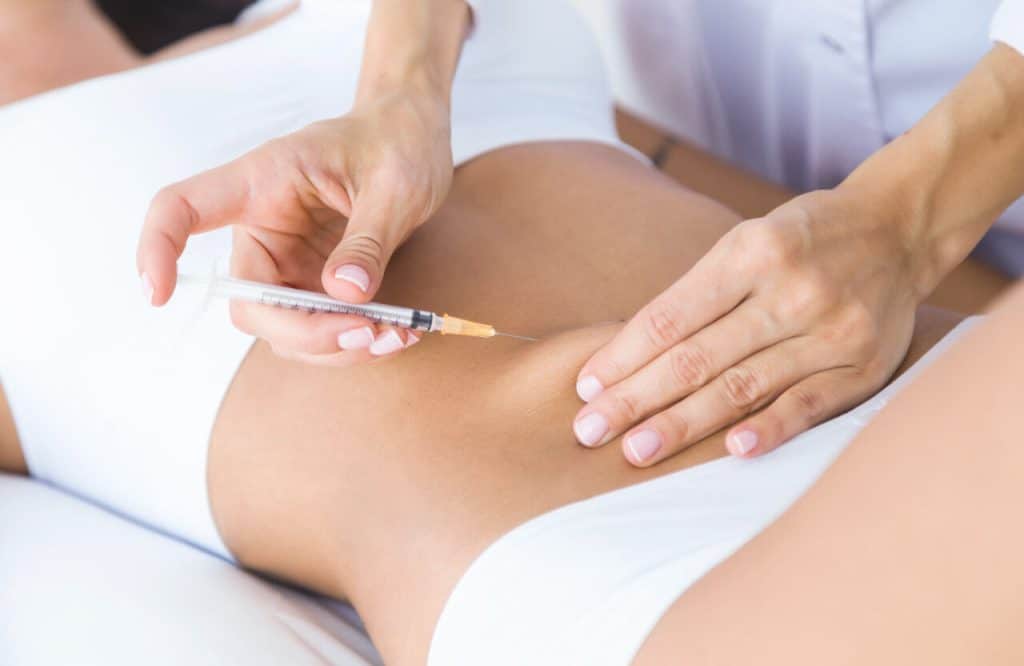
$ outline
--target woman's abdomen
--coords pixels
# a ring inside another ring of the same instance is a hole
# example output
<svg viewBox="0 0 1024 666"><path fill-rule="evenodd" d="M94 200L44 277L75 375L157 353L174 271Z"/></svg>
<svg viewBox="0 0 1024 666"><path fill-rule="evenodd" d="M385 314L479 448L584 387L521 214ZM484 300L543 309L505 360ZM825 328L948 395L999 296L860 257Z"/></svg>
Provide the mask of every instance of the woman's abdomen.
<svg viewBox="0 0 1024 666"><path fill-rule="evenodd" d="M227 395L214 433L209 464L211 499L216 520L232 552L244 563L354 601L389 664L402 649L387 642L413 632L423 655L447 592L479 551L511 527L548 509L708 458L701 448L647 472L628 466L614 444L595 452L577 446L570 425L578 402L573 389L577 369L615 330L607 322L625 319L696 261L737 218L721 206L682 190L623 152L591 144L534 144L502 149L460 168L449 203L394 258L378 300L454 313L495 324L499 329L544 338L539 343L431 337L398 357L347 369L312 368L279 360L262 344L254 348Z"/></svg>

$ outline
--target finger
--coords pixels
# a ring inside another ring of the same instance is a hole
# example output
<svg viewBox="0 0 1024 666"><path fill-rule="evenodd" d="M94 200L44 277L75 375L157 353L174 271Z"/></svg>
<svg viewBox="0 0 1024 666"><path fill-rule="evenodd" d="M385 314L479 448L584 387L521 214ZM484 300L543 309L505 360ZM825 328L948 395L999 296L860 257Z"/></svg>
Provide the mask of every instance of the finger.
<svg viewBox="0 0 1024 666"><path fill-rule="evenodd" d="M372 198L363 198L354 207L342 240L328 258L325 264L322 279L323 285L328 294L341 300L358 303L368 301L379 288L385 268L397 246L404 239L406 226L401 217L393 213L394 207Z"/></svg>
<svg viewBox="0 0 1024 666"><path fill-rule="evenodd" d="M237 160L167 187L156 194L149 207L137 247L137 269L148 299L154 305L162 305L168 301L175 287L177 274L176 262L183 253L189 236L229 224L243 210L247 198L248 186L245 167Z"/></svg>
<svg viewBox="0 0 1024 666"><path fill-rule="evenodd" d="M265 340L278 352L286 351L307 354L332 354L341 351L351 351L369 349L379 335L377 328L367 319L350 315L306 312L244 302L232 301L230 308L232 323L242 332Z"/></svg>
<svg viewBox="0 0 1024 666"><path fill-rule="evenodd" d="M310 354L281 349L272 348L276 355L287 360L323 367L346 367L360 363L383 357L373 355L369 348L323 354ZM406 331L405 350L420 342L422 336L412 331ZM390 356L393 352L383 355Z"/></svg>
<svg viewBox="0 0 1024 666"><path fill-rule="evenodd" d="M419 342L420 337L402 329L391 327L380 327L380 331L366 343L366 334L372 330L368 326L350 331L360 337L358 346L350 347L342 346L342 351L338 352L337 347L333 352L317 353L310 353L282 347L273 347L275 353L282 357L318 365L347 365L389 356L408 348Z"/></svg>
<svg viewBox="0 0 1024 666"><path fill-rule="evenodd" d="M374 357L382 357L391 355L406 348L407 344L406 336L407 332L401 328L382 326L377 336L368 349L369 353Z"/></svg>
<svg viewBox="0 0 1024 666"><path fill-rule="evenodd" d="M671 405L702 387L738 362L780 341L785 333L777 329L773 319L763 313L757 305L748 302L665 352L634 374L603 391L580 411L575 428L581 443L588 446L596 446L607 442L642 419ZM594 439L603 430L600 440Z"/></svg>
<svg viewBox="0 0 1024 666"><path fill-rule="evenodd" d="M622 451L631 464L644 467L656 464L749 415L798 382L820 371L834 366L828 348L807 338L792 338L741 361L705 387L680 402L657 414L624 435Z"/></svg>
<svg viewBox="0 0 1024 666"><path fill-rule="evenodd" d="M351 315L327 313L312 313L232 300L230 307L231 318L236 328L250 335L266 340L279 355L292 354L319 355L368 349L380 332L379 327L366 318ZM234 276L267 284L283 284L279 262L269 253L264 245L247 232L236 228L231 259L231 271Z"/></svg>
<svg viewBox="0 0 1024 666"><path fill-rule="evenodd" d="M592 356L579 373L577 381L577 392L582 400L589 402L603 390L635 372L668 349L721 317L739 304L752 290L752 280L747 272L736 272L732 259L735 243L727 236L721 240L689 271L674 284L639 311L611 341Z"/></svg>
<svg viewBox="0 0 1024 666"><path fill-rule="evenodd" d="M765 410L733 428L726 437L726 446L733 455L740 457L754 457L775 449L797 435L822 422L850 408L870 395L880 383L866 379L862 370L848 366L813 375L793 386L783 393Z"/></svg>

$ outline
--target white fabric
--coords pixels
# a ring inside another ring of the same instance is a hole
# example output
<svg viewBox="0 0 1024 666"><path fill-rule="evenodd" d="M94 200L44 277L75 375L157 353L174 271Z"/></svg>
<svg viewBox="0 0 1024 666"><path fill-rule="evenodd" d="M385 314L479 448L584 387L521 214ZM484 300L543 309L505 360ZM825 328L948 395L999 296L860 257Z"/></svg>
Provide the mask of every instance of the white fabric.
<svg viewBox="0 0 1024 666"><path fill-rule="evenodd" d="M158 666L241 664L256 666L301 665L368 666L381 662L358 622L347 622L334 605L258 579L225 562L139 526L33 480L0 474L0 664L7 666L123 666L139 664Z"/></svg>
<svg viewBox="0 0 1024 666"><path fill-rule="evenodd" d="M485 549L456 585L435 628L428 664L432 666L492 666L585 664L589 666L626 666L665 611L692 584L762 530L803 494L870 420L909 381L972 326L970 320L957 327L907 373L870 400L846 414L818 426L770 454L751 461L725 458L554 510L516 528Z"/></svg>
<svg viewBox="0 0 1024 666"><path fill-rule="evenodd" d="M993 40L1003 42L1013 47L1024 55L1024 0L1003 0L992 22L991 29L991 36Z"/></svg>
<svg viewBox="0 0 1024 666"><path fill-rule="evenodd" d="M182 290L164 310L148 308L140 295L134 260L138 232L151 197L162 186L224 162L269 139L351 108L370 1L306 0L295 13L257 34L187 57L85 82L0 109L0 225L0 284L4 285L4 314L0 332L0 373L32 474L221 555L228 556L213 524L206 491L207 445L217 408L252 340L232 328L223 302L201 310L201 291ZM489 5L463 51L453 93L453 150L456 164L510 143L551 139L577 139L617 144L599 51L575 12L554 0L519 0ZM225 230L192 240L181 266L202 271L230 252L230 232Z"/></svg>
<svg viewBox="0 0 1024 666"><path fill-rule="evenodd" d="M626 107L736 163L799 191L835 186L873 151L907 130L946 94L992 46L988 28L992 22L992 38L1020 45L1024 39L1023 0L1006 0L993 22L1000 0L677 0L575 0L598 33L608 62L616 95ZM999 227L1024 235L1024 205L1020 201L1002 216ZM1018 270L1024 270L1024 255L1018 257Z"/></svg>

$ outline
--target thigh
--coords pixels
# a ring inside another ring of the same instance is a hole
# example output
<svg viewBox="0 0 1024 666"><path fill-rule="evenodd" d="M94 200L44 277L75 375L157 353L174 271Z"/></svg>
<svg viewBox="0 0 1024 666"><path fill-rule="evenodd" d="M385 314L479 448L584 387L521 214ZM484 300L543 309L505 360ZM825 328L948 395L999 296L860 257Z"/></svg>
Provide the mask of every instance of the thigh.
<svg viewBox="0 0 1024 666"><path fill-rule="evenodd" d="M1021 405L1024 362L1019 343L1024 324L1024 290L1017 288L996 313L930 367L869 426L810 491L774 525L685 593L662 619L635 661L638 666L667 663L733 664L755 660L761 664L832 663L1020 664L1024 658L1024 644L1018 631L1024 617L1020 596L1024 581L1019 564L1024 556L1019 510L1024 497L1024 454L1017 425Z"/></svg>

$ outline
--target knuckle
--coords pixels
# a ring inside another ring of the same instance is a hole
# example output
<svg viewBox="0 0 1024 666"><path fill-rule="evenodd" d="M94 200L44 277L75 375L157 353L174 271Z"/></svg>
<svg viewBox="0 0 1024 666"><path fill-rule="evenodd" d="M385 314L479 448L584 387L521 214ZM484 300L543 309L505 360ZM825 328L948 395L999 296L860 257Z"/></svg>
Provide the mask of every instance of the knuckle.
<svg viewBox="0 0 1024 666"><path fill-rule="evenodd" d="M685 388L696 388L704 385L710 380L712 373L712 362L707 352L698 345L690 343L681 346L671 352L670 357L670 365L673 378L678 385Z"/></svg>
<svg viewBox="0 0 1024 666"><path fill-rule="evenodd" d="M783 319L790 321L804 321L829 308L834 303L835 295L830 287L813 276L808 275L802 277L791 284L779 306Z"/></svg>
<svg viewBox="0 0 1024 666"><path fill-rule="evenodd" d="M872 310L863 302L857 301L845 305L842 309L821 332L822 339L838 350L843 350L843 355L849 362L858 362L873 358L879 353L880 345L878 323Z"/></svg>
<svg viewBox="0 0 1024 666"><path fill-rule="evenodd" d="M763 395L763 383L758 373L751 368L744 366L735 366L724 373L722 378L725 396L730 406L734 409L740 411L747 411L755 405Z"/></svg>
<svg viewBox="0 0 1024 666"><path fill-rule="evenodd" d="M605 397L608 414L621 423L633 423L641 418L643 414L640 402L637 396L627 391L619 390L607 391L607 396Z"/></svg>
<svg viewBox="0 0 1024 666"><path fill-rule="evenodd" d="M878 351L880 339L878 323L871 309L864 302L855 302L848 307L843 319L843 331L845 338L849 340L858 352L865 357L874 357Z"/></svg>
<svg viewBox="0 0 1024 666"><path fill-rule="evenodd" d="M152 199L149 210L149 217L155 220L167 221L168 216L173 216L177 213L184 212L190 229L198 224L198 217L195 210L187 199L181 192L177 185L169 185L159 190Z"/></svg>
<svg viewBox="0 0 1024 666"><path fill-rule="evenodd" d="M171 206L176 205L179 198L175 185L170 185L162 188L154 195L151 204L151 211L164 210Z"/></svg>
<svg viewBox="0 0 1024 666"><path fill-rule="evenodd" d="M673 410L667 410L658 417L655 424L656 429L663 434L667 448L671 450L680 448L685 444L690 432L690 426L687 420L680 414Z"/></svg>
<svg viewBox="0 0 1024 666"><path fill-rule="evenodd" d="M826 403L824 395L819 390L803 386L797 386L791 389L791 395L806 423L807 422L814 422L824 415L826 408Z"/></svg>
<svg viewBox="0 0 1024 666"><path fill-rule="evenodd" d="M796 253L796 248L794 242L784 230L775 225L763 221L749 227L745 232L743 248L748 257L762 268L776 268L790 264Z"/></svg>
<svg viewBox="0 0 1024 666"><path fill-rule="evenodd" d="M342 248L345 253L369 266L379 270L383 267L386 251L384 244L375 236L367 232L355 232L345 240Z"/></svg>
<svg viewBox="0 0 1024 666"><path fill-rule="evenodd" d="M683 336L683 329L680 319L680 314L675 306L666 300L659 300L650 305L645 312L643 329L646 333L651 343L657 348L663 348L678 342Z"/></svg>

